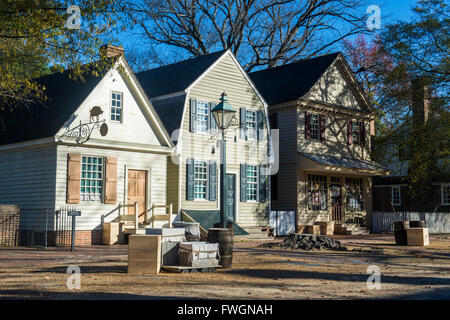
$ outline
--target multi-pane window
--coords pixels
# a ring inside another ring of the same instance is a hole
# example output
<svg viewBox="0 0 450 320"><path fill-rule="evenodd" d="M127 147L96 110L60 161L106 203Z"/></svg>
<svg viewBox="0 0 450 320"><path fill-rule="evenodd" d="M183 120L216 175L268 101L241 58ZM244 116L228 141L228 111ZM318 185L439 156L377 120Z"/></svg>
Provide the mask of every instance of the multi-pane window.
<svg viewBox="0 0 450 320"><path fill-rule="evenodd" d="M401 205L401 191L400 186L392 186L392 205L396 206Z"/></svg>
<svg viewBox="0 0 450 320"><path fill-rule="evenodd" d="M363 202L362 201L363 198L362 179L352 178L346 178L346 210L351 211L361 211L362 209Z"/></svg>
<svg viewBox="0 0 450 320"><path fill-rule="evenodd" d="M81 177L81 189L80 191L81 201L101 201L103 184L103 158L98 157L82 156Z"/></svg>
<svg viewBox="0 0 450 320"><path fill-rule="evenodd" d="M316 175L308 175L308 210L327 210L327 187L326 176Z"/></svg>
<svg viewBox="0 0 450 320"><path fill-rule="evenodd" d="M121 119L122 113L122 94L120 93L114 92L112 93L111 104L111 120L117 122L121 122L122 118Z"/></svg>
<svg viewBox="0 0 450 320"><path fill-rule="evenodd" d="M207 132L208 128L208 103L206 102L201 101L197 101L196 125L196 130L200 132Z"/></svg>
<svg viewBox="0 0 450 320"><path fill-rule="evenodd" d="M353 144L359 144L360 142L360 123L358 122L353 121L352 124L352 132Z"/></svg>
<svg viewBox="0 0 450 320"><path fill-rule="evenodd" d="M257 115L256 111L248 110L246 110L246 117L247 131L247 135L249 139L257 139Z"/></svg>
<svg viewBox="0 0 450 320"><path fill-rule="evenodd" d="M441 186L442 204L445 205L450 205L450 184L445 184Z"/></svg>
<svg viewBox="0 0 450 320"><path fill-rule="evenodd" d="M311 137L311 138L316 139L320 139L320 122L319 115L317 114L312 114L311 113L310 118Z"/></svg>
<svg viewBox="0 0 450 320"><path fill-rule="evenodd" d="M207 186L208 174L207 163L204 161L195 161L194 176L194 199L206 199L207 197Z"/></svg>
<svg viewBox="0 0 450 320"><path fill-rule="evenodd" d="M257 196L258 176L258 167L255 165L247 165L246 173L247 177L247 200L257 200Z"/></svg>

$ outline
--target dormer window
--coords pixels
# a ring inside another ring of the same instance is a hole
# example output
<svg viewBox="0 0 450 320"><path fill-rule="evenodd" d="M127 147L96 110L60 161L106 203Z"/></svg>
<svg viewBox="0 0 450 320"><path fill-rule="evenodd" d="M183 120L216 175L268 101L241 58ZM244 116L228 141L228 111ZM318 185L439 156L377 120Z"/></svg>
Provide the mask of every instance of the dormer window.
<svg viewBox="0 0 450 320"><path fill-rule="evenodd" d="M122 93L116 92L112 92L111 103L111 121L116 122L122 122Z"/></svg>

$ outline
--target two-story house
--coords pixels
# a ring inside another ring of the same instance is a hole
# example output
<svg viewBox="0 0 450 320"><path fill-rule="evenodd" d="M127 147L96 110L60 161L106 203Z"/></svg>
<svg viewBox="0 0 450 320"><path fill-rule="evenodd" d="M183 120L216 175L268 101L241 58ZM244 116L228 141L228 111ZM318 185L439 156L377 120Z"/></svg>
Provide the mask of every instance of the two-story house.
<svg viewBox="0 0 450 320"><path fill-rule="evenodd" d="M201 223L201 231L205 231L219 221L220 195L220 134L211 111L218 102L223 92L226 92L229 104L236 109L234 123L226 132L227 147L226 154L227 192L226 197L228 220L233 221L247 230L268 224L269 196L269 185L266 170L268 166L269 139L267 105L231 51L225 50L138 73L137 77L145 90L176 145L176 151L167 160L167 201L173 204L174 212L180 213L183 220L193 220Z"/></svg>
<svg viewBox="0 0 450 320"><path fill-rule="evenodd" d="M298 228L320 221L332 221L364 225L371 221L369 217L372 211L372 176L387 173L382 167L370 159L370 133L373 129L374 111L368 102L363 91L341 53L335 53L251 73L251 77L269 105L271 129L279 129L279 167L278 174L274 175L271 182L272 210L289 210L297 212L296 223Z"/></svg>

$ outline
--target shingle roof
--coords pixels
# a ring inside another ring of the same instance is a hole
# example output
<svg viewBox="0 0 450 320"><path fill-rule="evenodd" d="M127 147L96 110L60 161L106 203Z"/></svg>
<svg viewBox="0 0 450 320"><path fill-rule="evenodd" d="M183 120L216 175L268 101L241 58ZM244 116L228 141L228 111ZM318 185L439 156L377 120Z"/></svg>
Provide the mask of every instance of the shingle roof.
<svg viewBox="0 0 450 320"><path fill-rule="evenodd" d="M209 230L209 229L214 227L214 224L220 222L220 211L216 210L187 210L183 209L182 211L195 221L199 223L205 230ZM234 235L238 236L245 235L249 234L243 229L235 223L233 227L234 231Z"/></svg>
<svg viewBox="0 0 450 320"><path fill-rule="evenodd" d="M217 52L183 61L165 66L137 73L136 76L149 97L156 97L182 91L187 88L222 55L227 51L223 50Z"/></svg>
<svg viewBox="0 0 450 320"><path fill-rule="evenodd" d="M45 93L47 100L43 102L35 102L27 106L19 106L12 111L5 111L0 113L4 123L4 132L0 126L0 145L8 144L54 136L58 131L76 110L84 100L100 81L107 70L104 70L103 74L99 76L86 75L84 81L70 79L69 75L70 71L66 71L62 73L56 73L44 76L36 79L38 83L45 86ZM111 63L116 60L110 59Z"/></svg>
<svg viewBox="0 0 450 320"><path fill-rule="evenodd" d="M250 73L249 75L256 86L266 101L271 105L291 101L298 99L308 92L311 88L327 69L340 53L330 54L281 66L263 70Z"/></svg>
<svg viewBox="0 0 450 320"><path fill-rule="evenodd" d="M185 94L177 96L166 99L160 100L153 100L151 101L153 105L165 127L170 136L173 132L173 131L180 128L184 107L186 96Z"/></svg>
<svg viewBox="0 0 450 320"><path fill-rule="evenodd" d="M328 165L332 166L349 168L353 169L357 169L383 171L387 170L377 163L372 161L362 160L352 158L342 157L338 157L322 154L312 154L301 152L299 150L299 154L300 154L313 161L323 165Z"/></svg>

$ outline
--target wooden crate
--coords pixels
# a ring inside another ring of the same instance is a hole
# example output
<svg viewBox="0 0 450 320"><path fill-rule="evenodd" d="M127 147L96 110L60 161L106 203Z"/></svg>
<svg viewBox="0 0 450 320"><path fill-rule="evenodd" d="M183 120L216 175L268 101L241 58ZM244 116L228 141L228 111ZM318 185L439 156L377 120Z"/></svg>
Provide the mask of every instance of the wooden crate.
<svg viewBox="0 0 450 320"><path fill-rule="evenodd" d="M119 223L117 222L104 222L102 225L102 235L103 241L102 241L104 245L109 245L119 243L119 236L120 232Z"/></svg>
<svg viewBox="0 0 450 320"><path fill-rule="evenodd" d="M128 273L135 274L140 274L145 273L156 274L160 272L161 266L161 235L129 235L128 260Z"/></svg>
<svg viewBox="0 0 450 320"><path fill-rule="evenodd" d="M318 225L306 225L303 233L307 234L320 235L320 226Z"/></svg>
<svg viewBox="0 0 450 320"><path fill-rule="evenodd" d="M428 228L410 228L406 230L407 234L407 245L410 246L425 246L429 245L429 237Z"/></svg>
<svg viewBox="0 0 450 320"><path fill-rule="evenodd" d="M297 225L297 233L299 234L306 233L304 232L305 230L305 225Z"/></svg>
<svg viewBox="0 0 450 320"><path fill-rule="evenodd" d="M316 222L320 229L320 235L333 235L334 231L334 222L328 222L324 221L326 222Z"/></svg>

